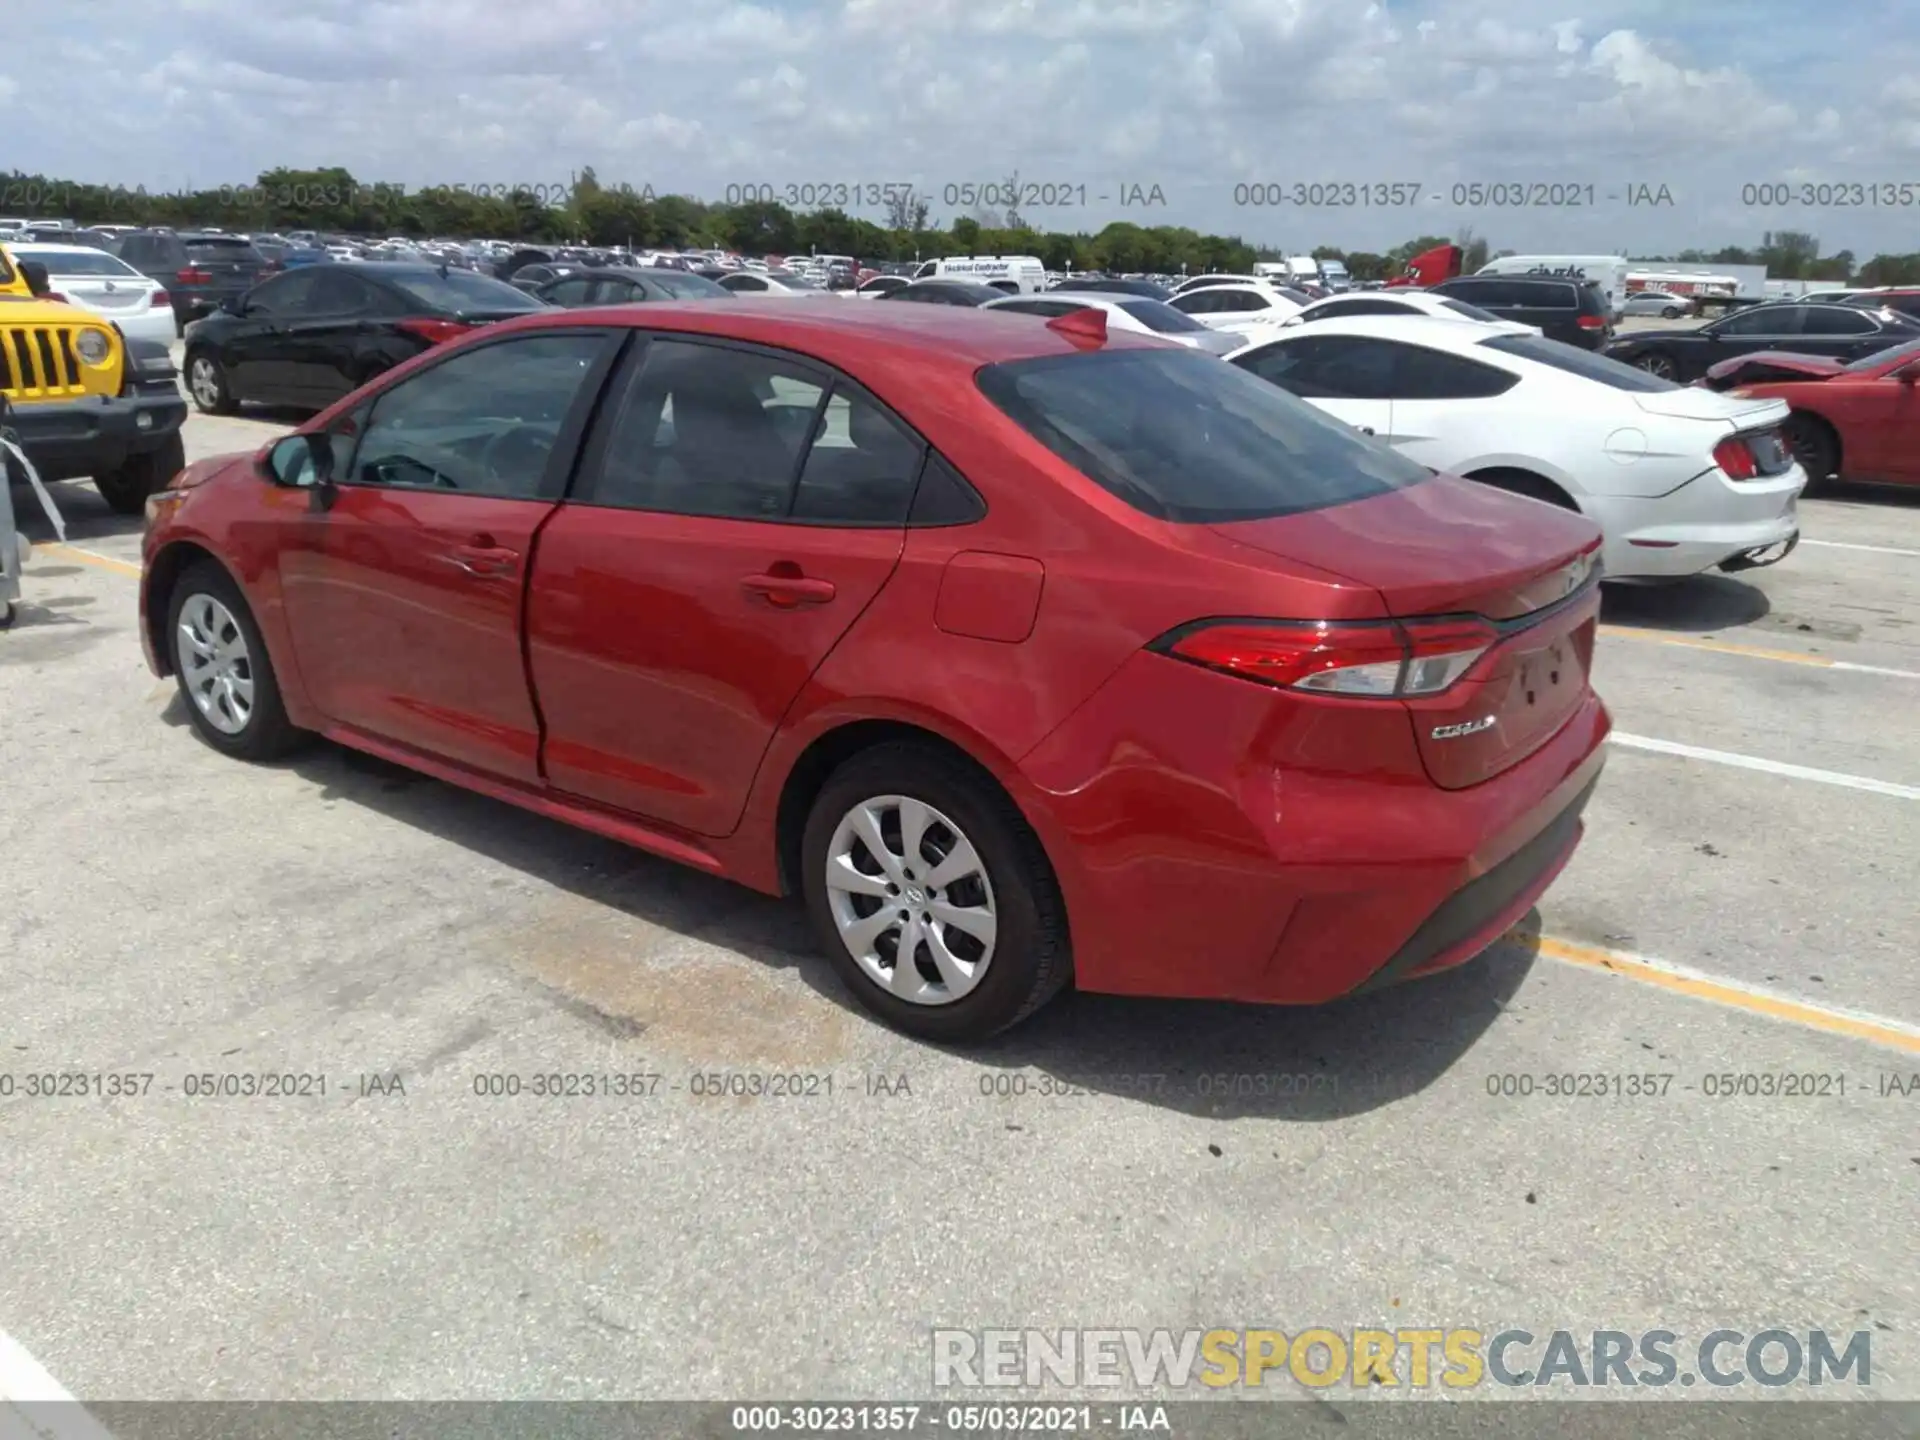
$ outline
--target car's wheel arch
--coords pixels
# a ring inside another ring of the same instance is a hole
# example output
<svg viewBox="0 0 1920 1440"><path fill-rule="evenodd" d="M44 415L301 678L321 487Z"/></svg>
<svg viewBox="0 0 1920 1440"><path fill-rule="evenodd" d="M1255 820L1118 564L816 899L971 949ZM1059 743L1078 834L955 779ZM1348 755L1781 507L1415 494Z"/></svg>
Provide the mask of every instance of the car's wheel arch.
<svg viewBox="0 0 1920 1440"><path fill-rule="evenodd" d="M203 561L218 566L239 586L239 581L213 551L191 540L180 540L165 546L146 566L142 581L145 591L145 621L153 652L164 676L173 674L172 650L167 633L174 590L182 576L191 568Z"/></svg>
<svg viewBox="0 0 1920 1440"><path fill-rule="evenodd" d="M1487 460L1459 471L1464 478L1499 488L1517 489L1523 491L1538 489L1547 493L1539 496L1576 513L1584 513L1579 496L1566 479L1535 460Z"/></svg>
<svg viewBox="0 0 1920 1440"><path fill-rule="evenodd" d="M1035 834L1058 877L1056 840L1046 819L1032 804L1014 761L980 736L960 732L940 717L907 713L836 716L810 729L804 741L797 740L777 776L765 776L770 797L773 874L781 895L800 895L800 847L814 801L834 771L858 753L884 744L915 743L959 759L1008 799Z"/></svg>

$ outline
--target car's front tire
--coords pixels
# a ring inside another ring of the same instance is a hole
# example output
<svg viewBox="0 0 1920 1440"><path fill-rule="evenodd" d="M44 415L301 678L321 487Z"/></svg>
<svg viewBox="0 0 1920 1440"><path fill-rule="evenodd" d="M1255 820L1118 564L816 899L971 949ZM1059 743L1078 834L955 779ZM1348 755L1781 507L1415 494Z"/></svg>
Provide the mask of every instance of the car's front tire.
<svg viewBox="0 0 1920 1440"><path fill-rule="evenodd" d="M1662 351L1650 351L1635 357L1631 363L1657 378L1678 382L1679 365L1672 356Z"/></svg>
<svg viewBox="0 0 1920 1440"><path fill-rule="evenodd" d="M129 456L118 470L94 477L95 487L111 509L120 515L141 516L148 497L164 488L186 464L183 441L177 432L155 451Z"/></svg>
<svg viewBox="0 0 1920 1440"><path fill-rule="evenodd" d="M240 405L231 390L224 368L214 356L205 351L195 351L186 357L186 379L188 392L197 408L205 413L224 416L236 414Z"/></svg>
<svg viewBox="0 0 1920 1440"><path fill-rule="evenodd" d="M1051 866L1037 837L1000 787L968 761L930 745L899 741L854 755L830 776L814 801L801 843L802 890L821 946L862 1006L896 1029L937 1043L979 1042L1025 1019L1052 998L1072 977L1065 907Z"/></svg>
<svg viewBox="0 0 1920 1440"><path fill-rule="evenodd" d="M273 760L297 748L311 736L289 722L268 651L246 600L229 574L215 562L203 561L190 566L176 581L168 602L168 649L180 692L195 730L211 747L231 757L258 762Z"/></svg>
<svg viewBox="0 0 1920 1440"><path fill-rule="evenodd" d="M1663 318L1670 319L1675 319L1680 318L1683 312L1677 307L1669 306L1663 308L1660 313Z"/></svg>
<svg viewBox="0 0 1920 1440"><path fill-rule="evenodd" d="M1792 411L1781 428L1791 452L1806 473L1808 491L1817 492L1830 488L1842 465L1839 436L1825 420L1801 411Z"/></svg>

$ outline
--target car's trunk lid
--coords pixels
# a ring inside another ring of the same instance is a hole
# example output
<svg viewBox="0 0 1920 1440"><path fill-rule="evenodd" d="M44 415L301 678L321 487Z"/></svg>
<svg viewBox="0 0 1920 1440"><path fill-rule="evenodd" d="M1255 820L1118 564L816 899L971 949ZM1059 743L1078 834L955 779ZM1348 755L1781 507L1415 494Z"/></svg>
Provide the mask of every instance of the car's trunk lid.
<svg viewBox="0 0 1920 1440"><path fill-rule="evenodd" d="M1790 411L1786 402L1776 399L1742 399L1706 388L1687 386L1668 391L1634 394L1636 406L1647 413L1665 418L1730 423L1737 430L1763 429L1780 424Z"/></svg>
<svg viewBox="0 0 1920 1440"><path fill-rule="evenodd" d="M104 276L72 276L53 279L53 286L72 303L106 316L150 309L150 297L154 289L153 283L143 276L108 277Z"/></svg>
<svg viewBox="0 0 1920 1440"><path fill-rule="evenodd" d="M1222 536L1285 559L1304 561L1375 590L1396 619L1477 616L1492 626L1488 652L1456 683L1438 696L1405 699L1427 775L1440 788L1461 789L1489 779L1535 752L1576 712L1587 692L1598 610L1598 587L1593 575L1600 542L1594 525L1570 511L1447 475L1372 499L1272 519L1234 522L1211 527Z"/></svg>

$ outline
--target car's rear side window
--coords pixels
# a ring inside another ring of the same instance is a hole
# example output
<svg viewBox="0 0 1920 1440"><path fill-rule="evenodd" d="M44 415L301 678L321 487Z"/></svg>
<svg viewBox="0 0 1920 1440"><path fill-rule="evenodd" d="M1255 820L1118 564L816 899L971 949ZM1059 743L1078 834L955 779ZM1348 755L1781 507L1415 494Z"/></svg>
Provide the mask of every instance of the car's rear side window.
<svg viewBox="0 0 1920 1440"><path fill-rule="evenodd" d="M1236 367L1190 351L1112 350L996 364L980 370L976 383L995 405L1087 477L1145 514L1180 523L1213 523L1288 515L1375 496L1425 481L1431 471L1363 438L1355 430Z"/></svg>

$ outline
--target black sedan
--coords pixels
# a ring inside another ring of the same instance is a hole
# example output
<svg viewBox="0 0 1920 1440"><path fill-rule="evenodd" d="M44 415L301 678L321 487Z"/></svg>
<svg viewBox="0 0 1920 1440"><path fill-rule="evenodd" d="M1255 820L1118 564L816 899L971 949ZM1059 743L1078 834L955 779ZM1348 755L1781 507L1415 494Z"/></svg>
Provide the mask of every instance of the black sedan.
<svg viewBox="0 0 1920 1440"><path fill-rule="evenodd" d="M1845 305L1775 302L1742 309L1697 329L1663 329L1628 333L1607 346L1603 353L1666 379L1688 383L1703 376L1714 364L1755 351L1780 351L1851 360L1920 338L1920 323L1894 312Z"/></svg>
<svg viewBox="0 0 1920 1440"><path fill-rule="evenodd" d="M242 400L319 410L414 355L476 326L550 308L545 302L501 281L452 267L402 263L341 262L295 268L264 282L187 328L184 367L189 394L198 408L212 414L233 414Z"/></svg>
<svg viewBox="0 0 1920 1440"><path fill-rule="evenodd" d="M1173 291L1168 287L1151 281L1116 278L1082 279L1069 275L1052 288L1072 291L1078 293L1107 293L1131 296L1164 302L1171 298Z"/></svg>
<svg viewBox="0 0 1920 1440"><path fill-rule="evenodd" d="M1003 298L1011 292L992 285L952 279L933 278L918 281L876 297L876 302L930 303L957 306L978 306Z"/></svg>
<svg viewBox="0 0 1920 1440"><path fill-rule="evenodd" d="M659 267L607 267L580 271L548 282L533 289L532 293L549 304L569 308L690 299L735 298L728 288L700 275Z"/></svg>

